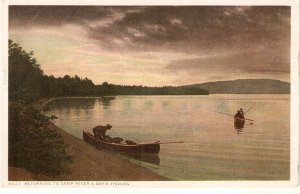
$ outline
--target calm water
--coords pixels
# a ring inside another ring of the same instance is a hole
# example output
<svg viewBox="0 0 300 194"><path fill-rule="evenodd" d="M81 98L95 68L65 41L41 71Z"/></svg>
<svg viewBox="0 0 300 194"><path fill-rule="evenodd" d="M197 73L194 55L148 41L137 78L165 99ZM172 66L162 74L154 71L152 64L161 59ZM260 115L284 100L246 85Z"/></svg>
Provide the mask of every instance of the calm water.
<svg viewBox="0 0 300 194"><path fill-rule="evenodd" d="M94 98L64 99L52 101L49 105L50 110L46 114L60 117L54 122L61 128L77 137L82 139L82 129L92 132L92 128L97 125L110 123L114 127L106 133L112 137L117 136L137 142L153 142L158 140L162 142L177 141L185 141L180 144L163 144L158 157L140 158L118 155L147 168L156 173L174 180L289 180L289 147L290 143L289 106L289 95L211 95L207 96L125 96ZM236 129L233 122L233 118L217 112L233 114L241 107L247 112L246 117L254 120L254 122L246 122L243 129Z"/></svg>

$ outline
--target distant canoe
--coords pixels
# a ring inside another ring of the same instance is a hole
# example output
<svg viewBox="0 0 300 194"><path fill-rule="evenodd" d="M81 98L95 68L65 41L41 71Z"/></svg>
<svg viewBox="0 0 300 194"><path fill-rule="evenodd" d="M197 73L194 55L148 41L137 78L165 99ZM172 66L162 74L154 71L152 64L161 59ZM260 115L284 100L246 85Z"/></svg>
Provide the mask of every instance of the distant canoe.
<svg viewBox="0 0 300 194"><path fill-rule="evenodd" d="M246 119L244 118L234 117L234 123L239 124L244 124Z"/></svg>
<svg viewBox="0 0 300 194"><path fill-rule="evenodd" d="M235 117L234 120L234 125L235 129L236 129L240 130L244 128L245 120L246 119ZM238 131L238 133L241 133L241 131Z"/></svg>
<svg viewBox="0 0 300 194"><path fill-rule="evenodd" d="M159 153L160 149L160 145L159 142L152 143L138 144L131 145L125 144L111 143L103 141L96 141L95 137L91 133L84 131L83 132L83 140L95 146L99 149L100 148L121 152L128 153L134 153L136 154L141 153L139 154L148 153L155 154Z"/></svg>

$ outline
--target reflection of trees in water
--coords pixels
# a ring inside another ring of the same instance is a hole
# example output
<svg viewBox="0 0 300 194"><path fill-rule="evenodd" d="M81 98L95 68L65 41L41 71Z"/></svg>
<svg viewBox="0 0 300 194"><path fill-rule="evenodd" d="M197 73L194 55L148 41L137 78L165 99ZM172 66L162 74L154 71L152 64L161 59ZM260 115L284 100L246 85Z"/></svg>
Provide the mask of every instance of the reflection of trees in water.
<svg viewBox="0 0 300 194"><path fill-rule="evenodd" d="M96 98L73 98L71 99L63 99L55 100L49 103L48 106L49 107L54 107L57 109L68 109L66 110L75 109L91 109L95 106L96 100Z"/></svg>
<svg viewBox="0 0 300 194"><path fill-rule="evenodd" d="M113 100L115 100L116 97L111 96L109 97L101 97L100 100L104 109L106 109L110 107Z"/></svg>
<svg viewBox="0 0 300 194"><path fill-rule="evenodd" d="M101 103L104 109L106 109L111 106L112 101L115 100L116 97L103 97L99 98L77 98L61 99L55 100L51 102L46 106L45 105L44 111L50 111L50 109L65 109L67 112L71 110L72 109L82 109L86 111L88 111L88 109L92 109L95 107L96 101L96 100L100 100Z"/></svg>

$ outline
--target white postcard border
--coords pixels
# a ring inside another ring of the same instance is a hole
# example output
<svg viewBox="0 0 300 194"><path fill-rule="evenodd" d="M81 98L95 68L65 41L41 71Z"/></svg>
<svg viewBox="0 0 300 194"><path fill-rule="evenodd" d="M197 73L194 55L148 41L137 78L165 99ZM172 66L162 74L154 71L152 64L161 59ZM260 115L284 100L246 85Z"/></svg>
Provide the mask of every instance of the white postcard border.
<svg viewBox="0 0 300 194"><path fill-rule="evenodd" d="M2 62L0 75L1 91L2 91L1 100L2 111L1 124L1 153L2 159L1 164L1 178L2 186L12 188L36 188L59 187L57 188L76 187L119 188L141 188L145 187L158 188L197 188L216 187L221 188L250 187L261 187L272 188L277 187L281 188L288 187L297 187L299 183L299 97L299 1L295 0L218 0L212 1L188 0L184 1L174 0L159 1L143 0L126 0L128 1L114 0L109 1L101 0L75 0L71 1L63 0L42 1L32 0L3 0L1 10L1 25L4 29L1 29L1 38L2 42L1 47L1 62ZM268 5L291 6L291 84L291 102L290 106L291 114L291 130L290 155L291 159L290 166L290 181L119 181L91 181L87 184L84 184L85 181L71 181L73 183L68 184L69 181L61 181L42 184L44 181L8 181L7 153L8 147L7 141L8 137L8 112L7 108L8 102L8 81L7 77L8 67L8 55L7 51L8 45L8 5Z"/></svg>

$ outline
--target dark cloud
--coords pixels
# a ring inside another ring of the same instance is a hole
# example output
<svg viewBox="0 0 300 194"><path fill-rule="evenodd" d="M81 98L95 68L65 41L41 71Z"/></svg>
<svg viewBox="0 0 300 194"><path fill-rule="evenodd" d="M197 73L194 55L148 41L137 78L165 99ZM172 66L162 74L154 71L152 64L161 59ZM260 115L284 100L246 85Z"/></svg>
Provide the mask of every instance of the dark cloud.
<svg viewBox="0 0 300 194"><path fill-rule="evenodd" d="M186 72L191 73L198 74L202 72L214 72L218 73L223 72L253 73L261 73L274 74L279 73L286 74L290 73L289 64L289 53L282 53L274 56L274 50L261 50L256 52L243 52L231 54L223 55L210 56L203 58L199 58L183 60L179 60L173 61L165 67L165 69L175 73Z"/></svg>
<svg viewBox="0 0 300 194"><path fill-rule="evenodd" d="M46 26L54 26L72 23L75 24L85 24L91 21L102 19L108 17L112 12L104 7L94 6L9 6L9 18L10 26L15 25L19 25L25 27L31 27L39 25Z"/></svg>
<svg viewBox="0 0 300 194"><path fill-rule="evenodd" d="M217 6L213 7L201 6L195 6L191 7L142 7L141 11L126 14L123 18L104 28L102 26L89 29L91 38L102 40L107 40L111 43L111 39L117 39L128 43L127 46L131 46L140 49L166 48L176 50L194 51L197 50L215 50L217 47L221 49L244 48L246 47L251 48L263 45L267 45L271 47L276 47L280 44L285 43L284 46L288 46L290 37L289 26L290 11L289 7L229 7Z"/></svg>
<svg viewBox="0 0 300 194"><path fill-rule="evenodd" d="M171 49L175 51L196 52L194 51L208 52L218 50L249 48L256 48L260 46L266 46L274 48L280 46L289 47L290 33L290 7L278 6L255 6L251 7L243 6L120 6L32 6L9 6L9 16L10 26L28 26L32 27L36 25L53 26L68 24L78 24L86 28L91 39L99 40L103 46L114 48L136 49L137 50L144 49L148 50L159 49ZM108 26L89 24L96 21L100 22L104 20L110 22Z"/></svg>

